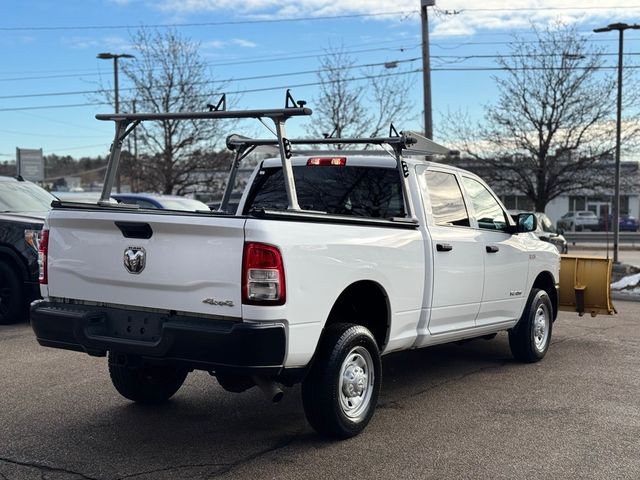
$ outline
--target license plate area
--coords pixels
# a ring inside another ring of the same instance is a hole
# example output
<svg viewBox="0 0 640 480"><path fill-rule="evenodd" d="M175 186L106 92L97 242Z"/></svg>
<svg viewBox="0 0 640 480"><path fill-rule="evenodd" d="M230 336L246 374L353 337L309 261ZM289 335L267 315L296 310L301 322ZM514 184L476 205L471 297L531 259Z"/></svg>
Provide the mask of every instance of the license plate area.
<svg viewBox="0 0 640 480"><path fill-rule="evenodd" d="M145 312L134 312L130 311L126 312L111 311L105 316L102 315L89 320L86 333L90 337L107 337L116 338L154 343L160 340L162 332L162 325L167 320L166 316Z"/></svg>

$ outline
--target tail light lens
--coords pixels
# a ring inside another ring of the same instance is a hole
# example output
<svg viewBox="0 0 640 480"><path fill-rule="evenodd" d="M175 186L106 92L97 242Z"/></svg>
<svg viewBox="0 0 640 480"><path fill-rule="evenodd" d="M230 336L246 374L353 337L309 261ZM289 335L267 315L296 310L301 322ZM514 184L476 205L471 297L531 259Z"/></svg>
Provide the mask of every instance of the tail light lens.
<svg viewBox="0 0 640 480"><path fill-rule="evenodd" d="M45 285L48 283L48 252L49 234L49 230L45 229L41 231L40 238L38 253L39 279L39 283Z"/></svg>
<svg viewBox="0 0 640 480"><path fill-rule="evenodd" d="M41 232L38 230L25 230L24 233L25 242L37 253L39 252L40 234Z"/></svg>
<svg viewBox="0 0 640 480"><path fill-rule="evenodd" d="M243 303L257 305L281 305L285 303L286 297L286 292L283 261L281 253L277 247L261 243L249 242L244 245L243 260L243 278L242 293Z"/></svg>

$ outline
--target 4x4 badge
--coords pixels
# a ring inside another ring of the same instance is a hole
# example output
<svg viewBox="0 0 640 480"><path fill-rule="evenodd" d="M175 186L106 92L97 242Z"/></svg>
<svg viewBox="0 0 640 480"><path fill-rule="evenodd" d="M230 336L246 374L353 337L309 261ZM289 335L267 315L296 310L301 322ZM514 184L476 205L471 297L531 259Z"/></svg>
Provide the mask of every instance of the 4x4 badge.
<svg viewBox="0 0 640 480"><path fill-rule="evenodd" d="M132 274L137 274L141 273L144 269L146 264L146 250L142 247L133 247L131 246L124 250L124 265L127 271Z"/></svg>

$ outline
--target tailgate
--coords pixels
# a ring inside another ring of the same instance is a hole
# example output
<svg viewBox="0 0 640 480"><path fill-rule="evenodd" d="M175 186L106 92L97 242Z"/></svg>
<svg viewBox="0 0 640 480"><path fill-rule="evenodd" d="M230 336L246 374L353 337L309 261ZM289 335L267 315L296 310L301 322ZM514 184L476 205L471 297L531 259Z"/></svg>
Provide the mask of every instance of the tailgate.
<svg viewBox="0 0 640 480"><path fill-rule="evenodd" d="M130 306L173 310L180 312L241 317L241 275L245 218L157 213L54 209L49 216L48 296Z"/></svg>

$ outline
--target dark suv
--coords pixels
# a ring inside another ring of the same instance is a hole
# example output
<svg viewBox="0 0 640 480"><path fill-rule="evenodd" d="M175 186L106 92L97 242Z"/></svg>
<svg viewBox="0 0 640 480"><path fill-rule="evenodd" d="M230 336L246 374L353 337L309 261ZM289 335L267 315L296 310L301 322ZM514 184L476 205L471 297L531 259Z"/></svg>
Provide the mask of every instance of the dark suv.
<svg viewBox="0 0 640 480"><path fill-rule="evenodd" d="M27 319L29 303L39 296L38 273L38 247L44 219L55 197L40 187L19 177L10 177L0 176L0 325Z"/></svg>

